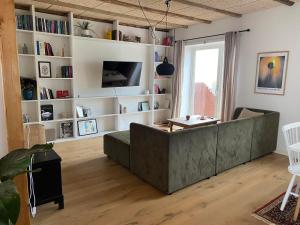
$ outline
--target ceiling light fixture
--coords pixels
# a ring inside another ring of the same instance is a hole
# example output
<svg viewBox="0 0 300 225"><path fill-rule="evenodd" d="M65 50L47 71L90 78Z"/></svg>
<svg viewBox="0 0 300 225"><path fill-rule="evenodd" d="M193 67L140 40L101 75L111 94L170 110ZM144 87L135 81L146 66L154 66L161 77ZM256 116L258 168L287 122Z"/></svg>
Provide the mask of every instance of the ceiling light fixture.
<svg viewBox="0 0 300 225"><path fill-rule="evenodd" d="M158 75L163 76L170 76L174 74L174 70L175 70L174 66L168 62L167 53L167 48L165 48L165 56L163 62L156 67L156 71ZM168 19L168 14L170 6L170 4L171 0L166 0L165 3L167 7L166 12L165 19L166 17L166 39L168 38L167 35L167 29L168 29L167 25Z"/></svg>

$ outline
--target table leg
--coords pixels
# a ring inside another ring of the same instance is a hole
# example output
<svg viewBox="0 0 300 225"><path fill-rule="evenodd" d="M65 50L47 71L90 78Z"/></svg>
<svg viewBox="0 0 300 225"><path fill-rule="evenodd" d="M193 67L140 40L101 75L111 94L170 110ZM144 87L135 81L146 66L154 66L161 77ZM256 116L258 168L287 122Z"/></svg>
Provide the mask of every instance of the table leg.
<svg viewBox="0 0 300 225"><path fill-rule="evenodd" d="M173 123L171 122L169 122L170 132L173 132Z"/></svg>
<svg viewBox="0 0 300 225"><path fill-rule="evenodd" d="M293 220L296 221L297 221L298 215L299 215L300 203L300 195L298 198L297 204L294 215Z"/></svg>

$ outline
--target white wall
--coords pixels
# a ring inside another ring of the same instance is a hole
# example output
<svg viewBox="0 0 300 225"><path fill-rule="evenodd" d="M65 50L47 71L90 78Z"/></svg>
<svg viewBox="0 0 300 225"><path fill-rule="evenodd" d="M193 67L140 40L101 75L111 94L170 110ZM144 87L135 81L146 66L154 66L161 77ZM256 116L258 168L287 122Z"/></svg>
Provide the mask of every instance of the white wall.
<svg viewBox="0 0 300 225"><path fill-rule="evenodd" d="M180 29L176 30L176 40L182 39L222 33L233 30L245 29L250 28L251 32L242 34L240 51L238 75L237 106L245 106L280 111L280 123L279 138L277 148L277 152L285 154L285 147L281 129L282 125L292 122L300 121L300 76L298 66L300 63L300 30L299 26L300 18L300 3L296 3L293 7L280 6L280 7L245 15L240 19L228 19L215 22L210 25L203 25L201 24L192 26L188 29ZM286 83L286 91L284 96L255 94L254 91L256 71L256 65L257 53L262 52L267 52L270 51L290 51L289 60Z"/></svg>
<svg viewBox="0 0 300 225"><path fill-rule="evenodd" d="M4 113L4 106L3 89L2 77L1 64L0 67L0 158L4 156L7 152L7 144L6 127Z"/></svg>
<svg viewBox="0 0 300 225"><path fill-rule="evenodd" d="M122 42L114 42L114 44L110 41L101 40L76 37L74 40L74 57L75 63L74 68L76 76L75 90L76 89L75 97L83 97L100 96L115 95L115 90L118 95L130 95L143 94L145 90L149 90L149 81L151 62L151 48L145 45L141 45ZM105 88L101 88L102 82L102 71L103 61L122 61L143 62L141 75L140 86L136 87Z"/></svg>

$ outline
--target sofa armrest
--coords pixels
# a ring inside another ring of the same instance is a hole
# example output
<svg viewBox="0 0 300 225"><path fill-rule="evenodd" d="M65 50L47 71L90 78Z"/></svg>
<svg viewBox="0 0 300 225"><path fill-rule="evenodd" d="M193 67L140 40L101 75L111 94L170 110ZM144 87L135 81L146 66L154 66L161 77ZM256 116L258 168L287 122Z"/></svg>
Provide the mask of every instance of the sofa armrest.
<svg viewBox="0 0 300 225"><path fill-rule="evenodd" d="M168 194L168 188L169 151L169 133L147 126L141 124L131 123L130 126L130 141L131 145L130 156L130 167L133 173L139 177L152 185L163 192Z"/></svg>
<svg viewBox="0 0 300 225"><path fill-rule="evenodd" d="M253 135L252 139L251 158L252 160L260 157L272 152L276 150L277 145L278 131L280 114L277 112L272 112L266 114L262 116L255 117L254 120Z"/></svg>

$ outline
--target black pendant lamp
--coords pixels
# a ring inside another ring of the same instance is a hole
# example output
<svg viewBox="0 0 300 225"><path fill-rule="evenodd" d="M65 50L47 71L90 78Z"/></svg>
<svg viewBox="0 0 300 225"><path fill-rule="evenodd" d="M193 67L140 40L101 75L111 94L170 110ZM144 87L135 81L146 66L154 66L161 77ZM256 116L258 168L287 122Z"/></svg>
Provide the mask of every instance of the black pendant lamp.
<svg viewBox="0 0 300 225"><path fill-rule="evenodd" d="M163 63L159 64L156 68L156 72L161 76L169 76L173 75L175 69L173 65L169 63L167 57L165 57L163 61Z"/></svg>
<svg viewBox="0 0 300 225"><path fill-rule="evenodd" d="M175 70L174 66L168 62L168 57L167 59L166 55L162 63L157 66L156 69L157 74L161 76L170 76L174 74L174 70ZM170 1L172 0L166 0L165 3L167 7L166 14L166 31L167 29L167 17L170 5ZM165 48L165 56L167 50ZM166 39L167 37L167 31L166 33Z"/></svg>

